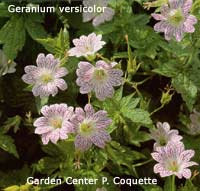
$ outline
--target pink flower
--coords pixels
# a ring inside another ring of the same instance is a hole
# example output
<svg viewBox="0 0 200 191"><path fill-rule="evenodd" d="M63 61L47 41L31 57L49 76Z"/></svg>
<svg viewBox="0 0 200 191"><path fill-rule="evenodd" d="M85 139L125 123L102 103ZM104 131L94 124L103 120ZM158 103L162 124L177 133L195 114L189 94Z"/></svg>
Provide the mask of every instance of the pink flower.
<svg viewBox="0 0 200 191"><path fill-rule="evenodd" d="M76 81L77 85L80 86L80 93L85 94L89 93L93 91L95 92L97 98L101 100L103 100L107 97L112 97L114 93L114 88L112 87L119 86L122 84L122 76L123 74L122 70L118 69L113 69L111 64L106 63L106 62L101 60L96 63L96 66L94 66L88 62L80 62L78 66L80 66L79 67L76 72L78 76L78 78Z"/></svg>
<svg viewBox="0 0 200 191"><path fill-rule="evenodd" d="M160 21L154 26L154 30L160 32L164 32L166 40L170 40L173 36L175 37L177 41L181 41L185 32L188 33L192 33L196 30L195 29L193 25L197 23L197 20L195 16L189 14L192 4L192 0L169 0L169 5L166 4L161 7L161 14L152 14L153 18Z"/></svg>
<svg viewBox="0 0 200 191"><path fill-rule="evenodd" d="M111 8L107 7L108 5L108 1L106 0L83 0L83 5L86 7L93 7L95 4L97 7L101 7L103 11L102 13L96 12L84 12L83 15L83 22L87 22L91 20L92 20L92 23L95 27L100 25L101 24L105 23L107 21L111 21L115 13L115 11Z"/></svg>
<svg viewBox="0 0 200 191"><path fill-rule="evenodd" d="M166 146L168 142L175 142L175 145L177 141L178 143L182 138L182 136L178 135L178 130L170 130L170 125L166 122L163 123L159 122L156 124L157 128L157 129L152 131L150 136L157 142L154 145L154 150L155 150L159 147L161 147Z"/></svg>
<svg viewBox="0 0 200 191"><path fill-rule="evenodd" d="M65 104L55 104L53 105L47 106L43 106L41 110L41 112L43 115L43 117L38 118L34 123L35 128L36 126L35 133L41 135L43 144L48 144L49 141L53 142L55 145L59 139L67 139L68 137L68 133L72 133L74 130L74 128L71 122L69 121L73 115L73 107L69 107Z"/></svg>
<svg viewBox="0 0 200 191"><path fill-rule="evenodd" d="M194 156L195 152L192 150L185 150L184 145L182 142L176 142L178 143L170 142L165 146L167 147L161 147L155 152L154 152L151 154L154 160L155 160L159 163L154 166L154 171L155 173L159 173L161 177L164 177L174 175L181 179L183 177L187 179L189 179L191 176L191 171L188 167L195 165L199 165L195 162L191 162L190 159Z"/></svg>
<svg viewBox="0 0 200 191"><path fill-rule="evenodd" d="M60 63L58 59L55 59L53 55L49 53L45 58L45 54L39 54L36 61L37 65L38 66L30 65L26 66L25 69L26 75L25 73L22 77L23 81L29 84L33 85L33 87L32 91L34 95L35 96L46 97L50 95L55 96L58 92L58 88L62 90L67 90L67 86L66 82L60 77L66 76L68 72L66 68L62 67L59 66Z"/></svg>
<svg viewBox="0 0 200 191"><path fill-rule="evenodd" d="M74 56L79 57L83 56L85 57L92 56L96 55L94 54L101 49L105 43L104 41L101 41L102 37L102 35L97 35L94 33L92 33L87 36L83 35L78 39L74 39L73 42L73 43L75 46L76 47L72 48L68 51L69 55L70 56Z"/></svg>
<svg viewBox="0 0 200 191"><path fill-rule="evenodd" d="M101 148L104 148L106 142L110 141L111 139L110 135L106 132L105 128L109 126L111 124L112 120L108 118L107 117L107 112L103 110L101 110L95 113L94 109L93 109L92 105L88 104L84 107L84 111L82 108L76 108L75 110L75 114L72 119L71 121L73 124L75 128L77 134L75 138L75 147L80 150L84 151L89 149L92 145L93 144Z"/></svg>

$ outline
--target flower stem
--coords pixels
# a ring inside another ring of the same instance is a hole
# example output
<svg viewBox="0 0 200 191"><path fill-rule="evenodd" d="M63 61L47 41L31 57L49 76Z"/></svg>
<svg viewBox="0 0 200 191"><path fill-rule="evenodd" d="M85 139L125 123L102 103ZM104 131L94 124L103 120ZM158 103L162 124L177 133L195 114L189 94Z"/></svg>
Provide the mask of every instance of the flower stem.
<svg viewBox="0 0 200 191"><path fill-rule="evenodd" d="M153 159L149 159L149 160L139 163L133 165L133 167L143 166L144 165L149 163L153 161Z"/></svg>
<svg viewBox="0 0 200 191"><path fill-rule="evenodd" d="M150 113L150 117L151 116L155 113L162 109L164 106L164 104L163 104L157 108Z"/></svg>
<svg viewBox="0 0 200 191"><path fill-rule="evenodd" d="M175 184L175 175L172 175L171 180L171 191L176 191Z"/></svg>

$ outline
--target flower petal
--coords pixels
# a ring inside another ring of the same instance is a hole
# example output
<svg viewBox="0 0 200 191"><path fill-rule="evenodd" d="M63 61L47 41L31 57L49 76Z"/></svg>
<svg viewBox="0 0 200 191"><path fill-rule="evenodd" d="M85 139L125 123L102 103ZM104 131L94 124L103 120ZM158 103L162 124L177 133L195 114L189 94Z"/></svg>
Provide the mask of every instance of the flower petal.
<svg viewBox="0 0 200 191"><path fill-rule="evenodd" d="M92 145L92 142L88 139L84 137L80 136L82 135L77 135L75 138L75 145L76 149L79 149L84 151L89 149Z"/></svg>

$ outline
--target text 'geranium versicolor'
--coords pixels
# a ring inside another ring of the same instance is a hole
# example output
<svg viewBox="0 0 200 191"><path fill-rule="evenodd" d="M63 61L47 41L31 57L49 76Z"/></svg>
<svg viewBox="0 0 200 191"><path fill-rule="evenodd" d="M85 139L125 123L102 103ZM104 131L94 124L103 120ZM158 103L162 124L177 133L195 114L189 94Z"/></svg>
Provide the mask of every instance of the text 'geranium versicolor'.
<svg viewBox="0 0 200 191"><path fill-rule="evenodd" d="M190 161L190 159L194 156L195 152L192 150L185 150L184 145L182 142L176 142L178 143L170 142L164 147L157 148L157 151L151 154L154 160L155 160L159 163L154 166L154 171L155 173L159 173L161 177L165 177L173 175L175 175L180 179L184 177L184 178L189 179L191 176L191 171L188 167L195 165L199 165L195 162Z"/></svg>
<svg viewBox="0 0 200 191"><path fill-rule="evenodd" d="M41 135L43 144L48 144L49 140L50 141L55 144L59 139L63 140L68 138L68 134L73 132L74 128L72 124L69 120L70 120L74 113L73 110L75 109L72 107L68 107L67 104L56 104L48 106L43 106L41 110L41 112L43 115L43 117L38 118L34 123L35 128L36 126L35 133Z"/></svg>
<svg viewBox="0 0 200 191"><path fill-rule="evenodd" d="M107 112L103 110L101 110L97 112L93 109L92 105L88 104L84 107L84 111L82 108L76 108L75 110L75 114L72 119L71 121L75 127L75 131L77 134L75 138L75 148L83 151L87 150L94 144L100 148L104 148L106 142L110 141L112 139L111 138L109 134L106 130L105 128L109 126L112 122L112 120L107 117Z"/></svg>
<svg viewBox="0 0 200 191"><path fill-rule="evenodd" d="M152 16L155 20L161 21L154 25L154 30L160 32L164 32L166 40L170 40L173 36L175 37L177 41L181 41L183 37L184 33L192 33L196 30L195 29L193 25L197 23L197 20L195 16L189 14L189 12L192 6L192 0L169 0L169 6L168 4L164 4L161 8L161 14L157 14L153 13Z"/></svg>
<svg viewBox="0 0 200 191"><path fill-rule="evenodd" d="M101 61L97 61L95 66L94 66L88 62L80 62L78 66L79 67L76 72L78 77L76 81L77 85L80 86L80 93L85 94L92 92L95 92L96 96L99 100L103 100L107 97L111 98L112 97L114 93L114 88L112 87L119 86L122 84L122 77L123 73L122 70L118 69L114 69L112 64L109 64L104 61L100 60Z"/></svg>
<svg viewBox="0 0 200 191"><path fill-rule="evenodd" d="M44 54L39 54L36 61L37 65L37 66L33 65L29 65L25 67L25 72L27 73L22 76L23 81L29 84L33 85L32 91L34 95L34 96L47 97L50 95L55 96L58 92L58 88L62 90L66 90L67 89L67 85L65 81L61 78L68 74L68 72L66 68L62 67L60 67L60 62L59 60L54 58L55 57L51 54L47 54L46 58Z"/></svg>
<svg viewBox="0 0 200 191"><path fill-rule="evenodd" d="M75 46L68 51L69 55L70 56L82 57L80 56L88 57L94 57L95 53L101 49L105 43L105 42L100 39L102 39L102 35L97 35L94 33L92 33L87 36L83 35L78 39L74 39L73 42L73 43Z"/></svg>

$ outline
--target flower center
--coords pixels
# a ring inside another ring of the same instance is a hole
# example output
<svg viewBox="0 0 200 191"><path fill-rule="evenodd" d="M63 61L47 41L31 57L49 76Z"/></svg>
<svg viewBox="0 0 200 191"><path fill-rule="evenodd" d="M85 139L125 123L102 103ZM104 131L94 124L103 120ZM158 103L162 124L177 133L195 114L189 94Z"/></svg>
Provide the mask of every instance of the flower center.
<svg viewBox="0 0 200 191"><path fill-rule="evenodd" d="M84 122L80 124L80 133L84 135L88 135L92 133L90 132L92 132L94 128L94 124L91 122Z"/></svg>
<svg viewBox="0 0 200 191"><path fill-rule="evenodd" d="M172 171L173 172L178 172L179 168L178 162L175 160L171 160L173 161L169 161L168 166L168 170Z"/></svg>
<svg viewBox="0 0 200 191"><path fill-rule="evenodd" d="M168 15L169 21L172 25L177 26L178 26L183 22L184 18L184 16L181 10L182 9L174 9L170 11Z"/></svg>
<svg viewBox="0 0 200 191"><path fill-rule="evenodd" d="M50 124L53 128L58 129L56 128L61 128L62 126L62 119L60 118L53 118L50 120Z"/></svg>
<svg viewBox="0 0 200 191"><path fill-rule="evenodd" d="M104 80L107 76L106 72L104 71L106 70L100 69L96 69L94 72L94 76L95 80L98 80L96 81L100 80Z"/></svg>
<svg viewBox="0 0 200 191"><path fill-rule="evenodd" d="M163 136L159 138L159 142L160 146L165 146L167 142L165 137Z"/></svg>
<svg viewBox="0 0 200 191"><path fill-rule="evenodd" d="M51 74L49 73L46 73L42 74L40 78L42 82L46 84L50 82L51 80L52 82L52 78L53 79Z"/></svg>

